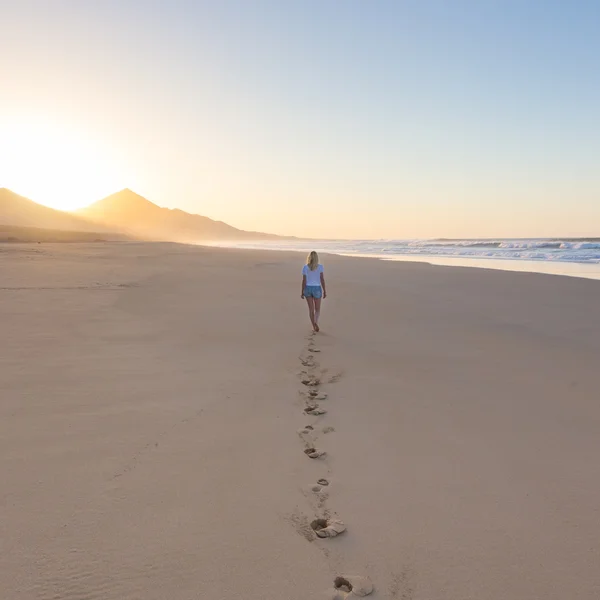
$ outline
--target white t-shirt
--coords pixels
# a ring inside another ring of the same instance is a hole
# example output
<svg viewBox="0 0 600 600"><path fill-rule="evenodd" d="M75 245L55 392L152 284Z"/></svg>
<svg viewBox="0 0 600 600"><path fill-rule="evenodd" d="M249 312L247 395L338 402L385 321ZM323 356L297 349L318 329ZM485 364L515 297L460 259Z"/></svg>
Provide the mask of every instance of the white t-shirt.
<svg viewBox="0 0 600 600"><path fill-rule="evenodd" d="M309 265L304 265L302 272L303 275L306 276L306 286L321 286L321 282L320 277L321 273L324 273L323 265L319 264L314 271L310 270Z"/></svg>

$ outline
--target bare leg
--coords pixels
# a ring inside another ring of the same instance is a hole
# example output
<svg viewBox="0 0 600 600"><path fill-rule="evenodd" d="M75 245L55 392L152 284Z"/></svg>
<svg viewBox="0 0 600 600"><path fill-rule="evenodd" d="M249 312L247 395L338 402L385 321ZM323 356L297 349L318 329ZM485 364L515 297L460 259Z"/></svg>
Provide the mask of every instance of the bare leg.
<svg viewBox="0 0 600 600"><path fill-rule="evenodd" d="M314 307L315 303L315 299L312 297L306 297L306 300L308 305L309 313L309 317L314 330L315 327L315 311Z"/></svg>
<svg viewBox="0 0 600 600"><path fill-rule="evenodd" d="M319 319L320 315L321 299L319 298L315 298L314 301L314 327L315 331L319 332Z"/></svg>

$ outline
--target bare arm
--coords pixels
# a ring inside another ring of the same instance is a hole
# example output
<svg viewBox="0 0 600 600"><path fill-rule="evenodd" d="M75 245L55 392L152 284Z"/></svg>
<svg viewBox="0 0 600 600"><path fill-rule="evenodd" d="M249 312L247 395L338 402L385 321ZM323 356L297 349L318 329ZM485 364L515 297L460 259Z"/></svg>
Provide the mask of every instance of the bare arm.
<svg viewBox="0 0 600 600"><path fill-rule="evenodd" d="M307 276L303 275L302 279L301 298L304 299L304 292L306 285L306 277Z"/></svg>
<svg viewBox="0 0 600 600"><path fill-rule="evenodd" d="M320 275L321 287L322 285L323 293L323 298L327 298L326 285L323 271Z"/></svg>

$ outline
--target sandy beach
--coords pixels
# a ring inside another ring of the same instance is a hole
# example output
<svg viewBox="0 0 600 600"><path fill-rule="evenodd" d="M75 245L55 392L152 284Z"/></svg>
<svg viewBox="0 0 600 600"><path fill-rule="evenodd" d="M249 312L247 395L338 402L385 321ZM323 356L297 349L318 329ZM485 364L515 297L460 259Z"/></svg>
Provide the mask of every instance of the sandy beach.
<svg viewBox="0 0 600 600"><path fill-rule="evenodd" d="M5 600L303 600L334 597L334 577L361 576L373 582L373 599L424 600L594 600L600 597L600 394L600 282L566 277L324 256L329 296L323 305L322 333L312 336L300 290L301 254L204 248L169 243L0 245L0 515L0 598ZM343 521L347 529L336 537L320 539L310 525L317 518ZM303 413L310 404L328 412L314 417ZM303 451L309 447L327 453L313 460Z"/></svg>

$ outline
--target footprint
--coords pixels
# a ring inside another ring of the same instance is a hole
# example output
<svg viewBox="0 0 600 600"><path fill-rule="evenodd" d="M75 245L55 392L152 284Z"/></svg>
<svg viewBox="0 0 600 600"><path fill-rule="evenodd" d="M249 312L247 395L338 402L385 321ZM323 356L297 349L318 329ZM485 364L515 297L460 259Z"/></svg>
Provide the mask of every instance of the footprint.
<svg viewBox="0 0 600 600"><path fill-rule="evenodd" d="M326 410L319 407L309 408L307 407L304 412L308 415L314 416L318 416L326 414L327 412Z"/></svg>
<svg viewBox="0 0 600 600"><path fill-rule="evenodd" d="M329 426L322 428L322 432L325 434L327 434L335 431L334 427L330 426Z"/></svg>
<svg viewBox="0 0 600 600"><path fill-rule="evenodd" d="M307 427L303 427L300 429L298 429L298 435L309 435L314 432L314 428L309 425L305 426ZM309 428L310 426L310 430Z"/></svg>
<svg viewBox="0 0 600 600"><path fill-rule="evenodd" d="M329 481L328 480L324 478L321 478L317 480L317 484L318 484L321 486L327 486L329 485Z"/></svg>
<svg viewBox="0 0 600 600"><path fill-rule="evenodd" d="M318 537L323 538L335 537L347 530L345 525L341 520L332 518L330 519L316 519L311 523L311 527L315 532Z"/></svg>
<svg viewBox="0 0 600 600"><path fill-rule="evenodd" d="M371 594L375 588L369 578L357 576L349 576L345 577L339 576L334 579L334 587L336 591L348 594L348 595L353 596L364 597Z"/></svg>
<svg viewBox="0 0 600 600"><path fill-rule="evenodd" d="M337 576L334 581L334 588L342 592L349 593L352 591L353 587L349 580L343 577Z"/></svg>
<svg viewBox="0 0 600 600"><path fill-rule="evenodd" d="M339 381L343 376L343 372L340 372L335 375L334 375L329 379L329 383L335 383Z"/></svg>
<svg viewBox="0 0 600 600"><path fill-rule="evenodd" d="M305 448L304 452L307 456L313 459L319 458L325 456L326 452L313 447L311 447L306 449Z"/></svg>
<svg viewBox="0 0 600 600"><path fill-rule="evenodd" d="M303 435L308 435L314 432L314 427L310 426L312 425L308 425L298 430L298 434Z"/></svg>
<svg viewBox="0 0 600 600"><path fill-rule="evenodd" d="M302 384L309 387L316 387L320 385L320 380L317 378L306 378L302 380Z"/></svg>
<svg viewBox="0 0 600 600"><path fill-rule="evenodd" d="M318 501L318 507L320 510L324 508L329 496L328 494L322 491L318 494L319 503Z"/></svg>

